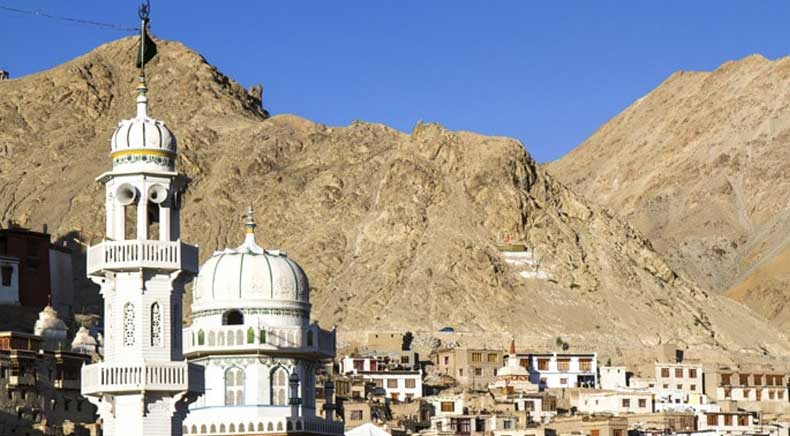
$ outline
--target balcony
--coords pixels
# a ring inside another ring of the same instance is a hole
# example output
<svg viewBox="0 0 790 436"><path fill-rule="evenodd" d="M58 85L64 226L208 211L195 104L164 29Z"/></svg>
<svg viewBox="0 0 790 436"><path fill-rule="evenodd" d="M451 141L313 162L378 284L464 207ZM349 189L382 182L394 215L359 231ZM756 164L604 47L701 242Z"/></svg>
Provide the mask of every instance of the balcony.
<svg viewBox="0 0 790 436"><path fill-rule="evenodd" d="M178 241L140 240L125 240L123 241L105 241L88 248L87 257L87 271L89 275L99 276L103 275L103 270L118 271L132 271L147 268L169 271L183 270L194 274L198 273L198 248Z"/></svg>
<svg viewBox="0 0 790 436"><path fill-rule="evenodd" d="M258 328L242 325L218 326L205 329L193 326L183 329L184 346L182 351L188 356L194 354L228 351L244 353L276 352L283 351L293 353L305 353L317 355L323 358L335 357L336 340L333 332L319 328L314 331L318 333L314 339L312 345L308 346L306 342L306 332L299 328L280 328L274 327Z"/></svg>
<svg viewBox="0 0 790 436"><path fill-rule="evenodd" d="M156 391L179 392L188 391L202 393L204 384L204 372L203 367L185 362L173 362L149 363L142 365L127 365L119 363L113 364L104 362L88 365L82 367L82 395L89 395L103 393L112 393L146 391Z"/></svg>

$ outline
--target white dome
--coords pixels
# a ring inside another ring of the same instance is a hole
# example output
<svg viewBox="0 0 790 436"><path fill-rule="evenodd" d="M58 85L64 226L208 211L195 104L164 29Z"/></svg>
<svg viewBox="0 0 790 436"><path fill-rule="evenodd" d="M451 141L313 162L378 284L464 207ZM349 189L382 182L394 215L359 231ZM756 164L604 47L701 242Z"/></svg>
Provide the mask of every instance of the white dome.
<svg viewBox="0 0 790 436"><path fill-rule="evenodd" d="M175 136L163 122L149 117L147 113L147 101L145 84L141 84L139 88L140 94L137 98L137 114L135 118L121 121L112 136L111 142L113 167L123 166L132 169L173 170L177 149Z"/></svg>
<svg viewBox="0 0 790 436"><path fill-rule="evenodd" d="M300 266L281 251L263 249L255 243L254 235L249 229L244 242L239 248L215 252L201 267L194 287L192 309L193 313L213 309L238 309L276 308L309 309L309 285L307 277Z"/></svg>
<svg viewBox="0 0 790 436"><path fill-rule="evenodd" d="M45 337L49 337L66 338L67 328L65 322L58 318L58 315L52 306L48 305L39 313L39 317L34 326L34 334Z"/></svg>

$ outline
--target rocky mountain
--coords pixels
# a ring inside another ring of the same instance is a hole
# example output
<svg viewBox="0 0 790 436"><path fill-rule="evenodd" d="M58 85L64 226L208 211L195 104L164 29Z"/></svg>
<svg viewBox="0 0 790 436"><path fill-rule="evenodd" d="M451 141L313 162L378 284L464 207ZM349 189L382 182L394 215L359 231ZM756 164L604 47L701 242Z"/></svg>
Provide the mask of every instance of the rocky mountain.
<svg viewBox="0 0 790 436"><path fill-rule="evenodd" d="M788 351L788 338L748 308L732 300L700 290L677 276L636 230L609 211L588 204L541 169L516 140L447 130L435 124L421 124L408 134L377 124L357 122L345 127L330 127L290 115L264 116L258 92L248 92L180 43L159 41L159 55L148 65L150 113L167 122L179 139L179 169L192 177L182 221L184 239L199 244L204 260L213 250L237 245L242 239L241 215L250 202L257 208L258 242L287 251L310 275L314 317L324 325L338 324L342 338L354 338L371 329L408 329L424 335L449 325L461 333L496 338L492 346L503 346L502 336L514 334L524 346L550 344L560 335L575 349L614 350L674 342L699 350L742 351L750 355L784 356ZM65 241L97 242L103 235L103 189L93 178L110 167L108 140L118 120L132 115L136 75L132 62L135 40L121 39L47 72L0 83L0 146L5 152L0 161L0 209L3 221L12 219L27 227L47 224ZM82 301L97 303L94 288L83 289Z"/></svg>
<svg viewBox="0 0 790 436"><path fill-rule="evenodd" d="M672 267L705 288L745 302L783 327L790 325L790 237L790 161L786 158L790 143L790 57L772 61L759 56L752 56L724 64L712 72L678 72L605 124L581 145L563 158L548 165L548 170L577 192L617 212L650 238Z"/></svg>

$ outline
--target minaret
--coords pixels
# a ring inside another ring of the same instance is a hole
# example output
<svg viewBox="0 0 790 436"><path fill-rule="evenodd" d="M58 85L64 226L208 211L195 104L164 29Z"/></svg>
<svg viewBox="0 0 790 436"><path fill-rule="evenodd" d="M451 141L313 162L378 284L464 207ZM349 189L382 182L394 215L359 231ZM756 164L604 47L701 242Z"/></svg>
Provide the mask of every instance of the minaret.
<svg viewBox="0 0 790 436"><path fill-rule="evenodd" d="M104 361L82 367L82 393L98 407L105 435L182 435L182 422L187 412L187 407L203 390L203 367L186 363L182 353L182 298L185 284L192 280L198 269L198 248L181 242L179 212L188 179L175 171L176 139L164 123L149 117L146 80L141 67L135 117L120 123L111 140L113 169L97 178L106 188L106 236L104 241L88 248L87 275L97 284L104 299ZM140 12L143 22L141 42L146 40L147 9Z"/></svg>

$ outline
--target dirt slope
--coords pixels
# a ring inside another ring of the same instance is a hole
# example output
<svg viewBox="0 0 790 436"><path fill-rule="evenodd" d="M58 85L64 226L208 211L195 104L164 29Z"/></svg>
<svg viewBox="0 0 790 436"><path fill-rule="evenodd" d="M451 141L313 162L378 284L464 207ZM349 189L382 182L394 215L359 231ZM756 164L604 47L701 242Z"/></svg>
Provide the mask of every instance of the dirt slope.
<svg viewBox="0 0 790 436"><path fill-rule="evenodd" d="M749 304L767 316L775 317L790 309L785 306L790 294L790 269L779 261L787 254L790 229L790 162L787 158L790 140L790 58L771 61L759 56L751 56L738 61L725 63L713 72L678 72L603 126L570 154L547 166L548 170L577 192L598 203L615 210L647 235L672 266L704 288L724 292ZM783 315L775 320L786 327L790 319Z"/></svg>

